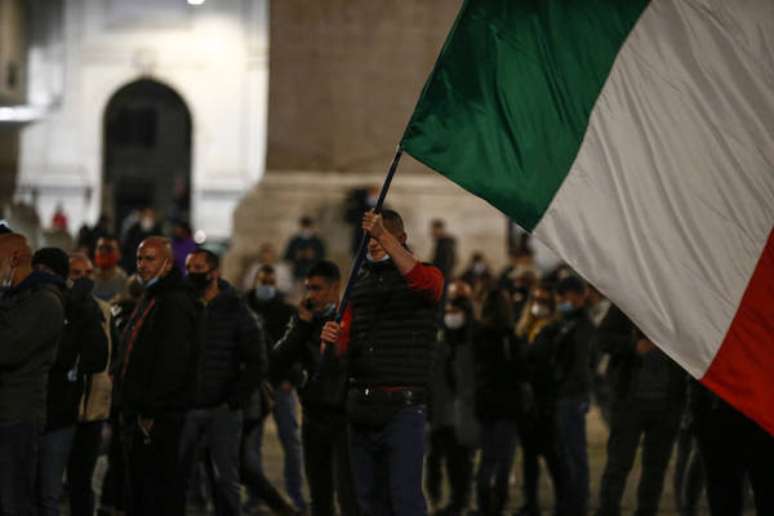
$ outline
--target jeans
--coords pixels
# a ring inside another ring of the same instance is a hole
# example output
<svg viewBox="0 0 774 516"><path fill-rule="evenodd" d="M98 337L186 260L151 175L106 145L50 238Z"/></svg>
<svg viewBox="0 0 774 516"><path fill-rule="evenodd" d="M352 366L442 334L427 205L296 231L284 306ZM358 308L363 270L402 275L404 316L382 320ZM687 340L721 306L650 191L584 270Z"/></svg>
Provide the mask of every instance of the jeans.
<svg viewBox="0 0 774 516"><path fill-rule="evenodd" d="M478 508L482 515L501 514L508 500L508 484L517 444L517 431L516 420L499 418L481 421L481 455L476 480Z"/></svg>
<svg viewBox="0 0 774 516"><path fill-rule="evenodd" d="M376 428L350 425L351 458L357 498L361 513L370 516L396 515L401 516L422 516L428 514L422 488L422 476L425 447L425 438L426 410L423 405L404 407L390 419L384 427Z"/></svg>
<svg viewBox="0 0 774 516"><path fill-rule="evenodd" d="M590 476L587 450L586 427L586 415L589 409L589 400L581 398L565 398L559 400L557 406L557 414L562 457L567 475L567 492L569 498L567 502L572 514L584 515L587 513L590 494Z"/></svg>
<svg viewBox="0 0 774 516"><path fill-rule="evenodd" d="M94 511L94 492L92 488L92 478L101 446L103 422L101 421L77 423L74 439L67 470L70 489L70 515L92 515Z"/></svg>
<svg viewBox="0 0 774 516"><path fill-rule="evenodd" d="M41 428L41 423L30 421L22 422L0 422L0 516L26 516L34 513L36 472Z"/></svg>
<svg viewBox="0 0 774 516"><path fill-rule="evenodd" d="M57 516L61 513L59 508L64 474L69 458L75 433L75 425L47 432L40 437L37 477L38 515Z"/></svg>
<svg viewBox="0 0 774 516"><path fill-rule="evenodd" d="M597 516L618 516L620 512L620 504L625 488L627 479L642 438L642 469L640 482L638 487L636 516L651 516L657 514L665 475L679 427L681 408L668 400L632 400L614 404L612 412L611 424L607 447L607 460L601 481L599 505Z"/></svg>
<svg viewBox="0 0 774 516"><path fill-rule="evenodd" d="M262 499L272 510L277 515L293 515L298 512L291 502L270 483L263 473L261 452L264 420L249 419L244 422L243 434L240 453L241 459L241 468L240 473L242 481L246 486L249 495L248 506Z"/></svg>
<svg viewBox="0 0 774 516"><path fill-rule="evenodd" d="M305 410L303 419L302 432L306 475L310 492L312 516L335 516L334 493L336 494L342 516L357 516L358 512L350 459L347 426L344 414L338 414L323 410L315 413Z"/></svg>
<svg viewBox="0 0 774 516"><path fill-rule="evenodd" d="M284 467L285 487L289 496L298 509L302 511L306 510L306 503L303 498L302 489L303 484L302 467L303 459L298 420L296 416L297 399L294 389L287 390L281 386L275 390L275 405L273 413L279 437L284 453Z"/></svg>
<svg viewBox="0 0 774 516"><path fill-rule="evenodd" d="M242 412L229 409L226 405L213 408L193 410L186 415L180 442L180 457L183 501L194 465L197 445L202 439L206 440L214 481L213 490L216 514L220 516L229 515L239 515L241 506L240 498L239 453L243 421Z"/></svg>

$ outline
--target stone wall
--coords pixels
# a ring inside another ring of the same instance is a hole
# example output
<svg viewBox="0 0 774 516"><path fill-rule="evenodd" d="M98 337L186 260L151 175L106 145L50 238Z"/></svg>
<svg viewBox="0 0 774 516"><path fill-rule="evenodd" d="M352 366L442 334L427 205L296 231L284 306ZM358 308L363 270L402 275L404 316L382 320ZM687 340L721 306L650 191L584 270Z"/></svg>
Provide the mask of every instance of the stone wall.
<svg viewBox="0 0 774 516"><path fill-rule="evenodd" d="M331 0L311 2L304 0L284 0L271 3L270 22L270 72L267 171L332 171L358 173L377 168L390 159L461 4L460 0L425 0L421 1L389 0ZM403 174L417 171L411 162L403 165Z"/></svg>

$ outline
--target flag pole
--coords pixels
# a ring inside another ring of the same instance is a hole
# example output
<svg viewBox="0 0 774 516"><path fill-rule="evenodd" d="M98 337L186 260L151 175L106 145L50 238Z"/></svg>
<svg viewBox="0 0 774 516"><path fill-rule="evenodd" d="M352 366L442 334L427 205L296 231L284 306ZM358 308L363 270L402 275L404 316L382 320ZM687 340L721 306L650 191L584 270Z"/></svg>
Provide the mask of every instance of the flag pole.
<svg viewBox="0 0 774 516"><path fill-rule="evenodd" d="M349 278L344 291L336 316L336 322L340 322L349 303L353 286L365 258L367 249L367 245L370 237L368 233L364 232L359 243L358 249L354 259ZM396 153L389 168L387 175L381 188L377 203L373 209L376 213L380 213L385 199L398 166L401 157L403 153L402 147L398 146Z"/></svg>

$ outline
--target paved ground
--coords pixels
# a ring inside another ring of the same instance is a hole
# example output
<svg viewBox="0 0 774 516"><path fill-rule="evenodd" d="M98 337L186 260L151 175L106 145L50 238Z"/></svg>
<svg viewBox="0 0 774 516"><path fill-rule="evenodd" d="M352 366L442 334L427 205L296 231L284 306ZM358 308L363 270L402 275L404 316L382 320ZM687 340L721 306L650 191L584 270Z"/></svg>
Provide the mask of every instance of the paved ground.
<svg viewBox="0 0 774 516"><path fill-rule="evenodd" d="M592 488L592 509L596 506L600 478L603 470L605 458L605 444L607 437L607 432L596 409L592 409L588 419L588 433ZM279 487L283 487L282 474L282 451L274 429L273 422L269 421L266 428L264 451L264 465L266 473L275 485ZM640 467L638 458L629 480L623 503L622 514L627 515L633 514L635 507L636 487L639 476ZM662 499L660 515L676 515L673 486L673 462L669 468L665 482L665 491ZM512 478L512 497L508 514L521 505L521 475L520 454L518 454L517 461ZM547 474L541 474L541 496L544 514L550 514L552 491ZM704 503L699 514L704 515L709 514ZM191 511L190 514L200 516L208 513L199 511ZM753 514L754 510L747 513Z"/></svg>

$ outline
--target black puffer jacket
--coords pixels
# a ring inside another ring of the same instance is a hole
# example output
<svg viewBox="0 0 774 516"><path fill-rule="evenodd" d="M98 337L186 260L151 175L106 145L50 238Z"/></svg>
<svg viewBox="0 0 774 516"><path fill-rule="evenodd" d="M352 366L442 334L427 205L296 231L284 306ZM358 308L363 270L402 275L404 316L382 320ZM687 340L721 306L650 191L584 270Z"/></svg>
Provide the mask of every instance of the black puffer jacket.
<svg viewBox="0 0 774 516"><path fill-rule="evenodd" d="M275 345L271 352L272 369L282 374L295 364L300 363L305 373L306 381L298 390L305 411L319 412L324 411L332 411L343 414L344 410L344 391L347 379L343 362L335 356L334 347L326 348L325 362L321 346L320 334L325 323L334 318L316 318L309 322L302 320L295 315L291 320L286 332Z"/></svg>
<svg viewBox="0 0 774 516"><path fill-rule="evenodd" d="M0 422L30 421L45 422L48 373L55 359L57 345L64 328L64 305L63 282L54 276L40 272L34 272L21 283L0 297Z"/></svg>
<svg viewBox="0 0 774 516"><path fill-rule="evenodd" d="M123 412L148 417L156 417L166 413L186 411L191 405L197 389L197 366L204 339L204 324L203 306L198 297L183 280L179 271L174 267L169 274L153 285L147 288L121 338L121 352L119 361L115 366L115 391L114 398ZM130 352L129 348L132 333L136 334Z"/></svg>
<svg viewBox="0 0 774 516"><path fill-rule="evenodd" d="M244 300L230 284L222 280L219 283L220 294L206 305L206 338L202 355L199 364L200 378L196 403L196 407L209 407L227 403L233 408L244 408L252 394L266 375L267 365L267 355L265 338L262 326L257 318L248 308Z"/></svg>
<svg viewBox="0 0 774 516"><path fill-rule="evenodd" d="M616 306L611 306L607 314L593 336L593 345L598 349L611 355L607 373L611 385L614 402L629 402L646 390L663 392L663 397L671 402L679 405L685 401L687 373L658 349L653 350L646 356L636 353L636 342L644 335L625 314ZM660 377L646 374L646 367L659 369ZM654 380L659 380L664 385L648 385Z"/></svg>
<svg viewBox="0 0 774 516"><path fill-rule="evenodd" d="M78 281L66 294L66 323L63 335L58 346L56 360L49 374L47 405L47 419L46 430L51 431L74 424L77 420L78 406L83 391L85 375L106 370L108 358L108 340L102 325L104 317L100 308L91 294L94 282L84 279Z"/></svg>
<svg viewBox="0 0 774 516"><path fill-rule="evenodd" d="M420 293L412 291L392 260L378 263L366 263L353 289L351 305L352 313L349 355L351 381L356 386L406 386L426 388L429 383L437 331L436 320L437 304Z"/></svg>

